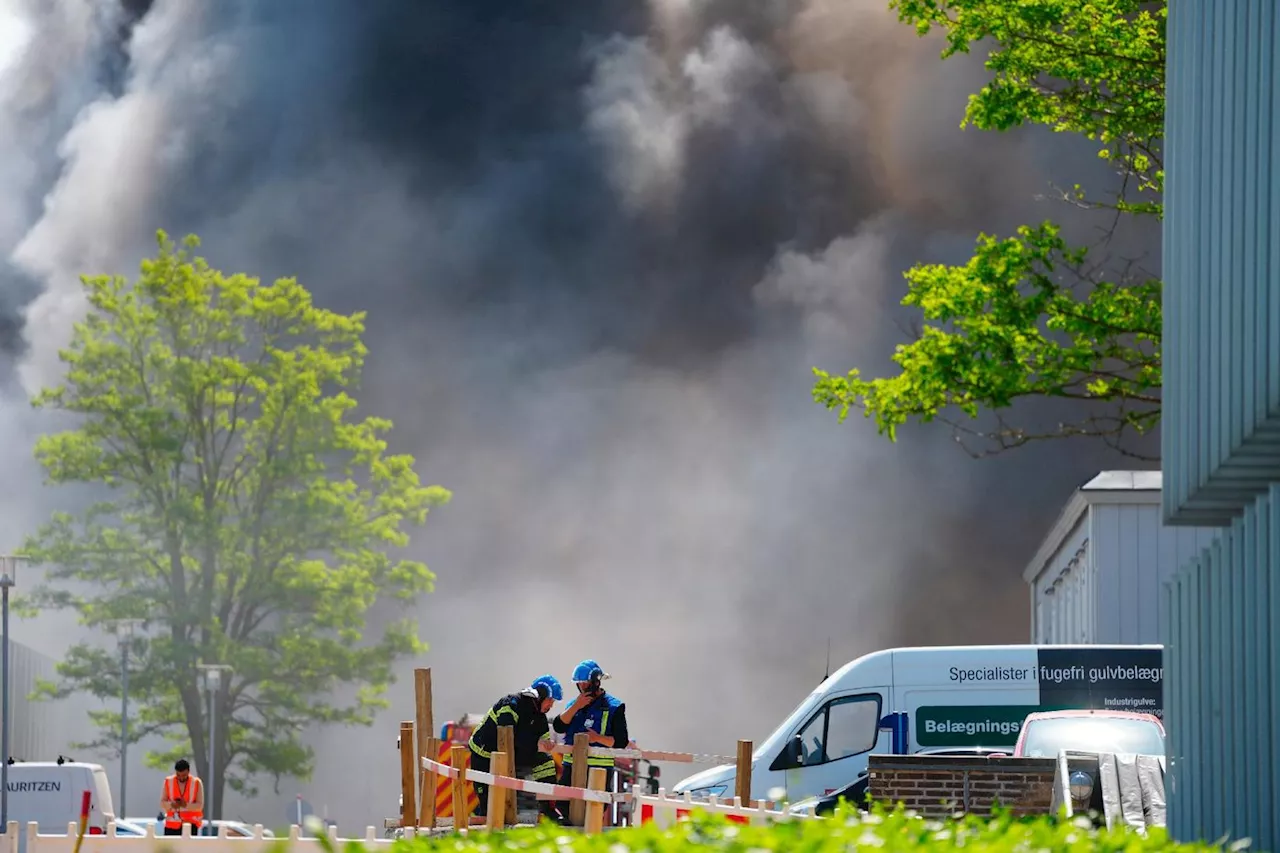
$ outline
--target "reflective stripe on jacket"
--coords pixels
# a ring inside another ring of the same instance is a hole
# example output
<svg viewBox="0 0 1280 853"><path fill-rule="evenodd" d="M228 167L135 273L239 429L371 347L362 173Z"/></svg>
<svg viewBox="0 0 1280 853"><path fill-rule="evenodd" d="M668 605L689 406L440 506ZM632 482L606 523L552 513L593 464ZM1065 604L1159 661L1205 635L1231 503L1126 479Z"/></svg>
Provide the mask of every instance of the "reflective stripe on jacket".
<svg viewBox="0 0 1280 853"><path fill-rule="evenodd" d="M610 735L609 723L611 714L623 704L615 696L605 693L574 716L565 729L564 738L567 745L572 746L577 734L588 731L592 731L608 736ZM614 758L588 755L587 763L589 767L597 767L610 768L615 766L616 762ZM573 764L572 754L566 754L563 760L564 764Z"/></svg>

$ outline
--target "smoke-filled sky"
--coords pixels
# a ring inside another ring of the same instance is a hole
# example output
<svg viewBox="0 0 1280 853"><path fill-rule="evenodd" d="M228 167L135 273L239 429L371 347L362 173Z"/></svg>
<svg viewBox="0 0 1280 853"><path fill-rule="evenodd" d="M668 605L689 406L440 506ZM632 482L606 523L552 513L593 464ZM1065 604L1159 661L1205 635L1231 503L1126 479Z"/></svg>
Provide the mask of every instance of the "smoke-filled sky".
<svg viewBox="0 0 1280 853"><path fill-rule="evenodd" d="M1026 641L1028 620L1020 571L1071 489L1102 467L1128 467L1090 444L1052 445L976 462L959 450L945 427L906 429L895 446L857 416L843 426L810 401L811 366L883 368L903 334L902 271L916 261L962 261L978 233L1061 216L1084 238L1097 224L1051 200L1052 184L1107 181L1089 145L1040 131L997 135L958 129L966 98L985 78L978 58L940 62L938 41L919 38L878 0L382 0L376 4L328 0L0 0L0 323L6 384L0 406L1 533L12 544L65 497L42 490L29 443L45 424L29 411L27 393L57 377L56 353L82 309L77 274L135 271L158 229L202 235L205 254L222 269L298 277L329 307L370 312L364 407L396 420L395 448L417 454L421 476L456 493L414 541L440 579L419 610L435 676L437 722L478 709L548 669L566 681L576 660L591 655L612 672L638 741L656 748L730 752L737 737L761 739L822 676L828 639L834 664L891 644ZM242 816L277 825L296 791L349 827L376 823L396 810L396 721L411 717L411 679L392 688L393 707L372 730L319 732L317 778L255 803L227 803ZM46 617L26 632L52 651L77 635L64 617ZM159 779L137 773L131 801L149 803Z"/></svg>

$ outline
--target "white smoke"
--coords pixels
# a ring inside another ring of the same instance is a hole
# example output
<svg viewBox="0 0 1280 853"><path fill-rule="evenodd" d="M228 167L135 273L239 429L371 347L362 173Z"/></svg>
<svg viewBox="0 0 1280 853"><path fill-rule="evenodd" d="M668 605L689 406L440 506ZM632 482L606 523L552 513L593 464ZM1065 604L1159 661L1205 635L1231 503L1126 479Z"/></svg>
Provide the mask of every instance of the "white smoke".
<svg viewBox="0 0 1280 853"><path fill-rule="evenodd" d="M0 75L5 74L13 64L20 60L32 34L33 29L25 18L19 16L11 10L0 10L0 47Z"/></svg>
<svg viewBox="0 0 1280 853"><path fill-rule="evenodd" d="M615 184L625 202L637 210L667 201L681 187L687 162L688 136L698 128L734 122L733 133L753 139L770 132L768 118L739 109L750 85L771 76L771 69L731 27L720 26L708 33L703 43L673 69L645 38L612 38L596 51L595 74L584 96L589 110L587 125L610 151L609 161Z"/></svg>
<svg viewBox="0 0 1280 853"><path fill-rule="evenodd" d="M790 304L802 309L811 337L818 343L836 343L867 332L886 310L883 297L890 287L884 275L888 269L892 223L883 217L870 221L855 234L836 238L819 252L809 253L787 250L780 251L764 278L754 291L763 305Z"/></svg>
<svg viewBox="0 0 1280 853"><path fill-rule="evenodd" d="M70 327L81 318L86 307L79 278L85 271L114 274L132 273L139 251L145 251L157 227L152 220L157 195L171 174L188 166L194 139L226 112L224 83L237 58L231 44L199 38L204 23L203 6L169 0L158 3L135 31L130 45L132 62L126 90L120 97L101 96L84 108L59 145L62 173L46 198L43 213L12 252L12 259L19 267L45 282L44 292L28 306L24 320L29 351L20 372L26 390L34 392L59 376L57 353L68 342ZM179 122L178 107L189 123Z"/></svg>

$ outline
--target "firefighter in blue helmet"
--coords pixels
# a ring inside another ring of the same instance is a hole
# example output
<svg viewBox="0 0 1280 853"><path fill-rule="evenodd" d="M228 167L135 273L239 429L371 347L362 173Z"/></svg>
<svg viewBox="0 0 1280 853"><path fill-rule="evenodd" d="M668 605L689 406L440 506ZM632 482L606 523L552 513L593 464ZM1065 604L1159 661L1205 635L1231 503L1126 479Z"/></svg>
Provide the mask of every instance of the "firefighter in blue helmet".
<svg viewBox="0 0 1280 853"><path fill-rule="evenodd" d="M621 749L625 749L630 742L625 715L625 704L602 689L601 682L609 677L595 660L587 659L578 664L572 675L579 692L575 700L559 715L553 718L552 725L556 732L563 734L565 743L571 746L577 734L586 732L591 746ZM588 756L588 768L599 767L606 769L606 791L612 788L615 758ZM573 765L572 754L565 754L559 784L571 785ZM568 801L562 801L557 804L564 815L568 816Z"/></svg>
<svg viewBox="0 0 1280 853"><path fill-rule="evenodd" d="M551 754L542 751L540 742L549 732L547 716L555 702L563 698L562 686L553 675L543 675L533 681L530 687L503 697L494 704L481 724L474 731L469 742L471 769L489 773L491 754L497 749L498 727L508 725L514 727L514 775L518 778L529 775L534 781L553 782L556 774L555 760ZM487 815L488 785L475 781L474 786L479 803L478 815ZM543 801L539 807L544 815L560 823L561 819L552 802Z"/></svg>

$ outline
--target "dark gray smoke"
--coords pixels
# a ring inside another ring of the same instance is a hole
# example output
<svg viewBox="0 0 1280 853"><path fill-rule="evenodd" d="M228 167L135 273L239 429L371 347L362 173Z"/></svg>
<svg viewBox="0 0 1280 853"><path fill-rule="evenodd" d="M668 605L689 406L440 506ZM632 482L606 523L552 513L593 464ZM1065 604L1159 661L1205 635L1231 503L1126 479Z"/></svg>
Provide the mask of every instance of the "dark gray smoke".
<svg viewBox="0 0 1280 853"><path fill-rule="evenodd" d="M835 664L884 645L929 642L1026 641L1028 623L1020 569L1071 489L1105 463L1100 447L1054 446L978 463L957 450L946 429L908 429L894 446L858 418L842 427L809 401L810 366L883 368L902 333L901 271L917 260L961 260L977 234L1072 212L1042 200L1051 182L1107 181L1090 149L1037 131L999 135L958 130L966 96L983 81L980 62L937 60L938 43L920 40L876 0L595 0L583 3L289 0L159 0L147 3L0 0L0 28L21 19L26 33L0 46L0 286L0 330L21 328L4 423L8 536L20 536L58 499L37 491L24 393L56 376L56 352L80 312L77 273L134 272L156 229L199 232L215 265L269 276L297 275L331 308L369 310L372 356L363 403L397 421L396 446L416 454L422 476L456 491L413 545L441 578L420 612L435 674L437 723L477 709L548 669L566 681L577 659L599 658L628 702L636 739L658 748L729 752L737 736L759 739L821 678L828 638ZM298 789L346 826L375 823L396 808L395 721L411 717L411 682L401 681L375 730L317 732L317 778ZM247 817L279 824L294 788L277 800L227 804ZM153 780L143 776L130 795L150 799ZM1085 237L1096 224L1074 214L1071 227Z"/></svg>

